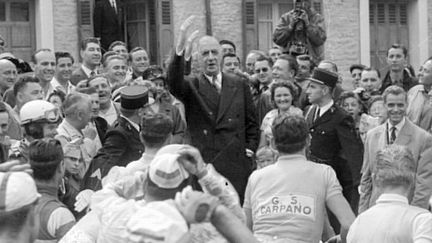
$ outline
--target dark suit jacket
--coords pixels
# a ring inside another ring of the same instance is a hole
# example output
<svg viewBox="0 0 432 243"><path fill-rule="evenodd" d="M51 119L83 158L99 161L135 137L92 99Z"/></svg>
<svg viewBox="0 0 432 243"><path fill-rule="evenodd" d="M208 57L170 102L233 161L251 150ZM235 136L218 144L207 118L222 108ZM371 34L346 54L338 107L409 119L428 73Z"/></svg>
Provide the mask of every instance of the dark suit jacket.
<svg viewBox="0 0 432 243"><path fill-rule="evenodd" d="M167 81L169 85L171 93L183 102L185 107L187 122L191 138L191 144L199 149L205 161L213 164L217 171L229 179L236 189L241 197L243 196L248 177L251 171L251 161L245 156L245 149L247 148L253 151L257 148L258 142L258 129L254 107L249 87L245 81L236 75L226 74L222 74L222 87L220 95L201 72L198 76L184 77L184 58L176 55L168 69L168 76Z"/></svg>
<svg viewBox="0 0 432 243"><path fill-rule="evenodd" d="M335 103L331 108L320 117L313 121L314 116L316 109L316 105L306 109L305 115L310 131L312 137L309 149L311 158L315 157L320 159L330 161L326 163L333 167L343 187L348 186L343 183L347 181L352 185L359 185L360 181L360 174L363 158L363 145L360 138L356 132L354 122L352 117L338 106Z"/></svg>
<svg viewBox="0 0 432 243"><path fill-rule="evenodd" d="M79 82L83 80L88 79L88 77L84 71L81 66L79 68L75 69L72 73L70 82L74 85L76 86Z"/></svg>
<svg viewBox="0 0 432 243"><path fill-rule="evenodd" d="M101 189L101 183L100 179L107 175L110 169L114 166L126 166L129 162L134 161L140 158L144 150L144 145L140 142L139 133L124 117L119 117L115 126L106 133L105 140L102 148L101 148L93 159L85 176L83 182L83 188L96 190ZM101 178L97 178L99 174Z"/></svg>
<svg viewBox="0 0 432 243"><path fill-rule="evenodd" d="M106 52L110 44L114 41L123 41L123 33L121 24L120 13L121 9L120 2L116 0L117 4L117 13L108 0L97 0L95 4L94 11L93 19L94 23L94 37L101 37L101 46Z"/></svg>

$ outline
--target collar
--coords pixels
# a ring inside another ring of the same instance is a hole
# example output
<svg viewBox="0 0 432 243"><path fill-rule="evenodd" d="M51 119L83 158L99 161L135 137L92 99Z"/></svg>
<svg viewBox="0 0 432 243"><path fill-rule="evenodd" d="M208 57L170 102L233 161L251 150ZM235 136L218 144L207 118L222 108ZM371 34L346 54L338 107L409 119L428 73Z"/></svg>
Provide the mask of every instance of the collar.
<svg viewBox="0 0 432 243"><path fill-rule="evenodd" d="M222 79L222 73L220 72L216 75L217 78L216 82L219 86L220 87L221 87ZM205 77L208 79L211 84L212 82L212 76L208 76L208 75L204 73Z"/></svg>
<svg viewBox="0 0 432 243"><path fill-rule="evenodd" d="M48 195L53 196L56 198L57 198L59 188L58 186L50 185L43 183L42 183L37 180L35 180L37 189L40 194L44 194Z"/></svg>
<svg viewBox="0 0 432 243"><path fill-rule="evenodd" d="M320 109L320 113L319 115L320 117L333 106L334 102L332 99L329 103L321 107L319 107Z"/></svg>
<svg viewBox="0 0 432 243"><path fill-rule="evenodd" d="M376 201L377 204L384 203L396 202L408 205L408 200L406 197L399 194L389 193L384 193L379 196L379 197Z"/></svg>
<svg viewBox="0 0 432 243"><path fill-rule="evenodd" d="M63 125L63 128L69 133L70 137L76 137L83 138L83 136L82 132L77 129L70 124L67 119L64 119L61 125Z"/></svg>
<svg viewBox="0 0 432 243"><path fill-rule="evenodd" d="M120 115L120 116L130 123L139 133L140 129L140 126L136 123L132 121L128 118L122 115Z"/></svg>
<svg viewBox="0 0 432 243"><path fill-rule="evenodd" d="M69 82L71 81L67 81L67 87L66 91L65 88L59 82L56 78L57 77L53 77L53 78L50 83L53 88L57 90L59 90L65 93L66 94L68 94L73 91L74 86Z"/></svg>
<svg viewBox="0 0 432 243"><path fill-rule="evenodd" d="M81 67L84 72L88 78L89 77L92 75L90 75L92 71L96 73L94 74L97 74L97 70L96 69L92 70L87 67L83 64L82 63Z"/></svg>
<svg viewBox="0 0 432 243"><path fill-rule="evenodd" d="M405 123L405 118L404 116L401 122L400 122L395 126L397 130L396 129L396 133L400 132ZM390 122L388 118L387 120L387 124L389 129L390 131L390 129L393 125Z"/></svg>
<svg viewBox="0 0 432 243"><path fill-rule="evenodd" d="M307 161L305 155L297 154L286 154L278 157L276 164L286 163L284 162L288 161L292 162L295 161Z"/></svg>
<svg viewBox="0 0 432 243"><path fill-rule="evenodd" d="M50 83L52 82L48 83L48 89L46 93L44 91L44 100L48 100L49 95L54 92L55 89L54 88L52 84Z"/></svg>

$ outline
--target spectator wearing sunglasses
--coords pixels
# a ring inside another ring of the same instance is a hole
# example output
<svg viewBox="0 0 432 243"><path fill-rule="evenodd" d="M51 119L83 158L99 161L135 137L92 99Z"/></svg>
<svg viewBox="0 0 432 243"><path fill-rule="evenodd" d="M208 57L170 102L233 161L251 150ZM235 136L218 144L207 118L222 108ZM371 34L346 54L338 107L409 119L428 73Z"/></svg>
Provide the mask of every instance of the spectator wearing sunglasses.
<svg viewBox="0 0 432 243"><path fill-rule="evenodd" d="M270 99L270 93L268 92L270 88L270 84L272 83L272 68L273 64L272 59L268 57L262 56L263 57L258 57L255 63L254 67L254 71L258 81L255 86L253 93L253 98L257 113L258 119L258 123L261 124L264 117L270 110L272 110L273 106Z"/></svg>

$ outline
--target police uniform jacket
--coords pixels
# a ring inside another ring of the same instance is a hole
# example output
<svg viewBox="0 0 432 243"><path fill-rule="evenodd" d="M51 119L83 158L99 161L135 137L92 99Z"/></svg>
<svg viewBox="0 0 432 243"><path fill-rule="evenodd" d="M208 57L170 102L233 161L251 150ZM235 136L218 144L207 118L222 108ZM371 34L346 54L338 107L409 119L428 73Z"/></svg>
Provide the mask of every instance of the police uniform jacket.
<svg viewBox="0 0 432 243"><path fill-rule="evenodd" d="M82 187L86 189L91 189L96 190L101 189L101 180L109 171L114 166L126 166L129 162L137 160L140 158L144 150L144 146L141 142L139 136L139 132L134 128L132 124L123 117L119 117L113 128L109 130L105 136L105 141L103 145L91 162L90 166L84 178Z"/></svg>
<svg viewBox="0 0 432 243"><path fill-rule="evenodd" d="M222 73L222 85L220 93L213 87L203 73L195 76L184 77L184 57L176 55L169 67L167 80L171 93L184 103L187 122L191 138L191 143L200 150L205 162L213 164L216 170L224 176L233 184L239 195L243 196L249 174L251 173L251 162L246 156L245 149L247 148L253 151L257 148L258 142L258 128L252 96L248 85L240 76Z"/></svg>
<svg viewBox="0 0 432 243"><path fill-rule="evenodd" d="M339 179L339 181L341 177L346 178L351 177L354 185L358 185L360 180L360 173L363 157L363 145L355 130L354 122L352 117L338 106L335 103L331 108L314 121L314 117L317 107L318 106L311 106L307 110L306 117L312 138L309 149L312 161L320 160L324 163L328 164L334 168Z"/></svg>

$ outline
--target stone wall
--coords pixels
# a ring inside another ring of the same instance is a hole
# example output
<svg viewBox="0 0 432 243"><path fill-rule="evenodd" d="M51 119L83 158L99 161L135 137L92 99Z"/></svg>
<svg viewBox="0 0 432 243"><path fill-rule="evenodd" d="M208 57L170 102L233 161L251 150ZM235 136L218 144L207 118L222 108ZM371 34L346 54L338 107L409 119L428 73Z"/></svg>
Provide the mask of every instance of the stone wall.
<svg viewBox="0 0 432 243"><path fill-rule="evenodd" d="M54 47L55 51L67 51L71 53L77 62L79 56L78 41L78 17L77 2L69 0L53 0L54 36Z"/></svg>
<svg viewBox="0 0 432 243"><path fill-rule="evenodd" d="M355 0L333 0L331 1L323 1L323 14L326 22L327 34L327 40L325 44L325 59L331 60L337 64L340 73L344 79L343 87L348 89L352 87L352 80L349 71L349 66L356 63L360 63L360 27L359 2Z"/></svg>

